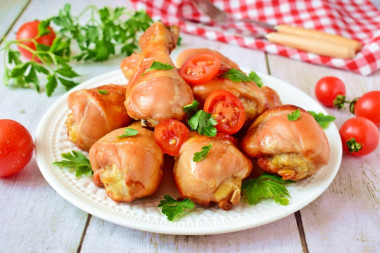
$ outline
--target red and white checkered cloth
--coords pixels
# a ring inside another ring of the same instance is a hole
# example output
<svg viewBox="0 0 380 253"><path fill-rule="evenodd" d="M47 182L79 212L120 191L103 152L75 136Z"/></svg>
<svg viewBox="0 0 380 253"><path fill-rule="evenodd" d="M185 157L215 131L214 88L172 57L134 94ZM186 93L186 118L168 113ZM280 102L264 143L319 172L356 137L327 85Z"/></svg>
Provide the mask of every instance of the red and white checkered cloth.
<svg viewBox="0 0 380 253"><path fill-rule="evenodd" d="M219 29L205 28L185 20L189 19L213 24L209 18L197 10L190 0L132 0L134 7L139 10L143 9L154 19L160 19L166 24L171 25L176 24L181 27L181 31L210 39L276 54L311 63L324 65L368 75L380 69L380 11L368 0L267 0L263 1L255 0L211 0L216 6L238 19L242 18L263 21L270 24L284 24L324 31L328 33L340 35L360 41L363 46L362 50L352 59L347 60L322 56L317 55L275 44L270 43L264 40L246 36L240 37L227 29L222 31ZM268 31L264 29L250 24L244 24L244 30L254 33Z"/></svg>

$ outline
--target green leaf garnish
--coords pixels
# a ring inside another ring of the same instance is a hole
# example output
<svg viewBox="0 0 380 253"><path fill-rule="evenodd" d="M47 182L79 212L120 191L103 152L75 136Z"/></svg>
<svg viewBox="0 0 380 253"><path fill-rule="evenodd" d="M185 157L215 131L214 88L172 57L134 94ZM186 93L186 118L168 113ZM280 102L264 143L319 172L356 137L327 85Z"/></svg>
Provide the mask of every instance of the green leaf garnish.
<svg viewBox="0 0 380 253"><path fill-rule="evenodd" d="M146 72L148 72L154 70L170 70L174 68L172 65L163 63L157 61L153 61L152 65L145 71L144 72L142 75L142 76L146 74Z"/></svg>
<svg viewBox="0 0 380 253"><path fill-rule="evenodd" d="M183 107L183 111L186 112L187 117L190 118L195 114L198 108L199 104L200 103L196 100L195 100L190 104L186 105Z"/></svg>
<svg viewBox="0 0 380 253"><path fill-rule="evenodd" d="M300 109L296 109L296 110L292 112L289 114L287 114L287 117L289 121L294 121L301 117L301 114Z"/></svg>
<svg viewBox="0 0 380 253"><path fill-rule="evenodd" d="M253 71L251 71L248 76L250 80L256 83L256 85L260 88L264 85L260 77Z"/></svg>
<svg viewBox="0 0 380 253"><path fill-rule="evenodd" d="M157 206L162 208L162 213L166 215L168 220L172 221L177 217L182 214L185 210L189 211L195 207L195 204L189 199L185 199L181 201L176 200L171 197L172 196L166 195L165 195L163 200L161 200L159 205Z"/></svg>
<svg viewBox="0 0 380 253"><path fill-rule="evenodd" d="M329 125L332 122L336 119L335 117L330 115L326 115L322 113L317 113L313 111L308 111L314 118L320 126L324 129L326 129Z"/></svg>
<svg viewBox="0 0 380 253"><path fill-rule="evenodd" d="M208 136L212 137L216 135L217 131L215 127L216 124L217 126L217 121L213 118L211 114L206 112L202 110L198 110L189 120L188 122L191 129L197 131L199 134Z"/></svg>
<svg viewBox="0 0 380 253"><path fill-rule="evenodd" d="M208 154L212 147L212 143L208 144L210 145L204 146L203 146L200 152L198 152L194 153L193 160L194 162L198 162L204 160L208 155Z"/></svg>
<svg viewBox="0 0 380 253"><path fill-rule="evenodd" d="M235 68L231 68L226 72L224 73L219 77L229 79L234 82L247 82L251 81L249 77L244 73L242 71Z"/></svg>
<svg viewBox="0 0 380 253"><path fill-rule="evenodd" d="M127 137L136 136L138 133L139 132L135 129L131 128L128 128L124 129L124 131L125 133L119 136L116 137L118 138L123 138Z"/></svg>
<svg viewBox="0 0 380 253"><path fill-rule="evenodd" d="M248 203L251 205L257 204L260 200L265 199L274 198L275 202L283 205L288 205L289 201L288 197L290 196L288 191L284 185L288 183L294 183L288 180L284 180L277 176L264 173L257 178L245 180L242 184L242 190L246 195L248 199Z"/></svg>
<svg viewBox="0 0 380 253"><path fill-rule="evenodd" d="M108 92L107 90L98 89L98 91L99 93L104 95L109 93Z"/></svg>
<svg viewBox="0 0 380 253"><path fill-rule="evenodd" d="M78 177L84 175L88 175L93 174L92 168L89 160L82 152L78 151L72 151L72 155L70 152L66 153L62 153L61 156L66 160L64 160L53 162L53 164L59 167L64 168L72 168L76 169L76 177Z"/></svg>

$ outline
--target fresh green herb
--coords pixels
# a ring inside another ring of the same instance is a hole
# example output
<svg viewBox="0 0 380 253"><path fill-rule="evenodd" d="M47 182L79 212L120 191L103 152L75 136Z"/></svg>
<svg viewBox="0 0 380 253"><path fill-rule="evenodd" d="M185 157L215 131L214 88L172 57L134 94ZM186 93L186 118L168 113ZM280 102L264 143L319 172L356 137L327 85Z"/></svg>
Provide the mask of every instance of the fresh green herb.
<svg viewBox="0 0 380 253"><path fill-rule="evenodd" d="M208 144L210 145L204 146L203 146L200 152L198 152L194 153L193 161L196 162L202 161L202 160L206 159L206 158L212 147L212 143Z"/></svg>
<svg viewBox="0 0 380 253"><path fill-rule="evenodd" d="M260 88L264 85L260 77L253 71L251 71L248 76L249 76L249 79L254 82L255 82L258 87Z"/></svg>
<svg viewBox="0 0 380 253"><path fill-rule="evenodd" d="M362 145L355 140L355 138L350 138L352 139L347 140L346 145L347 146L350 153L354 152L358 152L362 149Z"/></svg>
<svg viewBox="0 0 380 253"><path fill-rule="evenodd" d="M322 113L317 113L313 111L308 111L314 118L320 126L324 129L326 129L329 125L332 122L336 119L335 117L330 115L326 115Z"/></svg>
<svg viewBox="0 0 380 253"><path fill-rule="evenodd" d="M109 93L108 92L107 90L98 89L98 91L99 93L104 95Z"/></svg>
<svg viewBox="0 0 380 253"><path fill-rule="evenodd" d="M263 85L263 83L260 77L253 71L250 72L248 76L240 70L233 68L232 68L220 76L221 78L225 78L229 79L234 82L250 82L252 81L256 83L258 87L262 87Z"/></svg>
<svg viewBox="0 0 380 253"><path fill-rule="evenodd" d="M146 74L146 72L148 72L152 70L170 70L174 68L172 65L167 64L156 61L153 61L153 62L149 68L145 71L144 72L142 75L142 76Z"/></svg>
<svg viewBox="0 0 380 253"><path fill-rule="evenodd" d="M280 177L263 173L260 177L243 181L242 188L243 192L245 193L248 199L249 204L252 205L257 204L260 200L265 199L272 198L278 203L282 205L288 205L289 201L288 197L290 196L288 191L284 185L288 183L292 183L292 181L286 180L282 180Z"/></svg>
<svg viewBox="0 0 380 253"><path fill-rule="evenodd" d="M194 100L191 104L185 105L183 108L183 110L186 114L188 118L191 118L196 112L198 108L199 104L200 103L196 100Z"/></svg>
<svg viewBox="0 0 380 253"><path fill-rule="evenodd" d="M289 114L287 114L287 117L289 121L294 121L301 117L301 114L300 109L296 109L296 110L292 112Z"/></svg>
<svg viewBox="0 0 380 253"><path fill-rule="evenodd" d="M53 162L53 164L59 166L57 167L66 168L72 168L76 169L76 177L80 177L78 176L93 174L92 168L89 160L82 152L78 151L72 151L72 155L70 152L66 153L62 153L61 156L66 160L64 160Z"/></svg>
<svg viewBox="0 0 380 253"><path fill-rule="evenodd" d="M231 68L226 72L220 76L220 77L224 78L229 79L234 82L247 82L251 81L249 77L244 73L242 71L235 68Z"/></svg>
<svg viewBox="0 0 380 253"><path fill-rule="evenodd" d="M125 133L119 136L116 137L120 138L124 138L127 137L136 136L138 133L139 132L135 129L131 128L128 128L124 129L124 131Z"/></svg>
<svg viewBox="0 0 380 253"><path fill-rule="evenodd" d="M194 203L189 199L185 199L181 201L176 200L174 199L170 196L169 195L165 195L163 200L161 200L159 205L157 206L162 208L162 213L166 215L168 220L172 221L177 217L182 214L185 210L186 209L189 211L195 207Z"/></svg>
<svg viewBox="0 0 380 253"><path fill-rule="evenodd" d="M202 110L198 110L189 120L188 122L191 129L197 131L199 134L209 136L215 136L217 132L215 125L217 125L217 121L213 118L211 114L206 112Z"/></svg>
<svg viewBox="0 0 380 253"><path fill-rule="evenodd" d="M182 37L179 36L178 40L177 41L177 46L183 45L182 44Z"/></svg>

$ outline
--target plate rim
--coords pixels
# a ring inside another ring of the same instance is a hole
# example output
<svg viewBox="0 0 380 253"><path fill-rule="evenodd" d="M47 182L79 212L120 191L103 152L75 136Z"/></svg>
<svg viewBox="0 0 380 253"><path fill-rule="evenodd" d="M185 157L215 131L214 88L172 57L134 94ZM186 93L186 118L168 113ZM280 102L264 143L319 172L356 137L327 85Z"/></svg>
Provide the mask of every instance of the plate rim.
<svg viewBox="0 0 380 253"><path fill-rule="evenodd" d="M341 164L342 156L342 148L339 144L338 150L334 150L336 161L336 165L328 178L318 192L306 201L292 204L288 206L286 212L275 214L272 218L257 222L244 224L239 226L231 227L224 227L224 225L216 226L214 225L205 229L200 230L195 226L187 227L181 230L182 227L175 226L175 221L170 223L174 226L163 226L159 224L147 224L132 220L120 219L120 216L105 211L94 206L90 203L85 201L74 193L70 191L56 180L51 170L53 168L58 169L47 163L43 155L43 143L44 130L49 123L49 120L55 112L62 104L66 104L66 100L69 94L74 91L79 90L96 82L102 84L111 78L115 78L115 76L122 76L121 70L115 70L92 78L83 82L59 98L44 114L37 128L35 140L35 154L38 167L45 179L56 192L69 202L80 209L92 215L110 222L127 227L144 231L158 233L178 235L194 235L219 234L240 231L264 225L270 223L288 216L308 205L321 195L329 187L336 176ZM256 71L257 74L264 79L283 85L288 89L295 90L302 93L306 98L311 100L319 106L321 112L328 114L324 108L320 105L310 96L301 90L284 81L270 75ZM340 139L339 132L334 122L329 127Z"/></svg>

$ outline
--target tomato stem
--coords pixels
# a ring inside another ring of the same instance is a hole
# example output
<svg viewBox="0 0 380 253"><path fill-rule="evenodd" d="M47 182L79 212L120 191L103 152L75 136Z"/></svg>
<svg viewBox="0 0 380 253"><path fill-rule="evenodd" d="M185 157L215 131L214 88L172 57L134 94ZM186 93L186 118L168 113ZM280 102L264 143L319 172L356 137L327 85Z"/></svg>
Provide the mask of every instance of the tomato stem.
<svg viewBox="0 0 380 253"><path fill-rule="evenodd" d="M352 139L347 140L346 144L350 153L354 152L358 152L362 149L362 145L360 143L356 142L355 138L350 138Z"/></svg>

